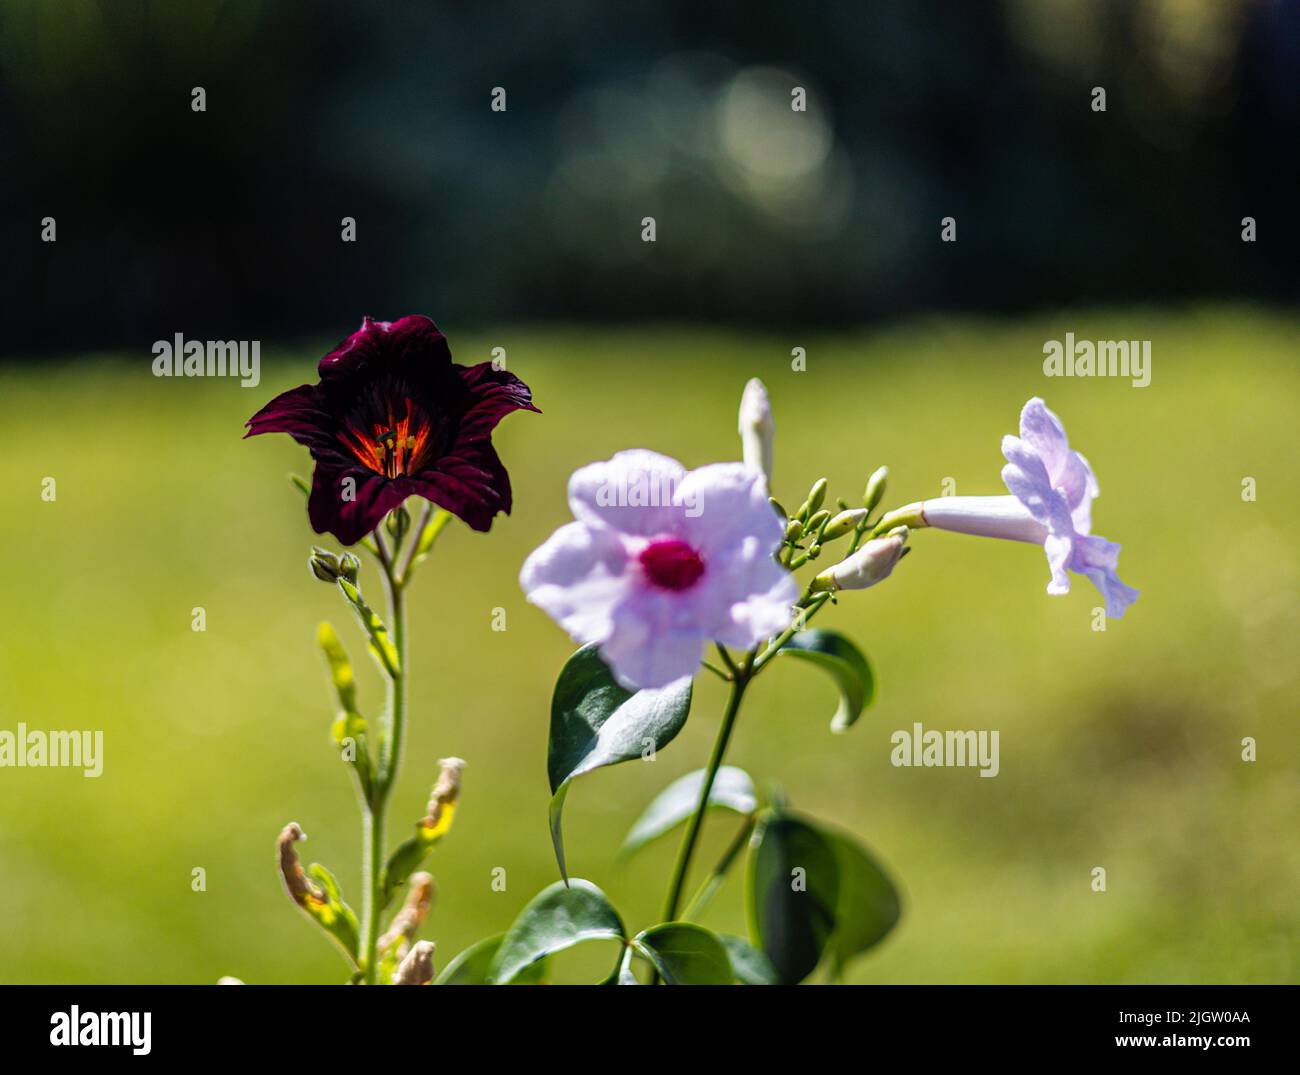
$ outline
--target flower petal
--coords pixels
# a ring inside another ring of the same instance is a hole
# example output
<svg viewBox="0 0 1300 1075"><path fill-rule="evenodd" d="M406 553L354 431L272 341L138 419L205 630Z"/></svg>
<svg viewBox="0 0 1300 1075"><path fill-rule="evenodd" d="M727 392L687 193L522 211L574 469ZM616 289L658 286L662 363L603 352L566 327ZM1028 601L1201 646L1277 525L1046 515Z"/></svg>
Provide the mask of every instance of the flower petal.
<svg viewBox="0 0 1300 1075"><path fill-rule="evenodd" d="M1047 407L1041 398L1033 397L1023 406L1020 418L1020 436L1037 454L1042 461L1053 484L1056 484L1066 460L1069 447L1065 430L1058 416Z"/></svg>
<svg viewBox="0 0 1300 1075"><path fill-rule="evenodd" d="M516 410L525 409L541 413L533 403L530 387L508 371L495 369L490 361L470 367L455 366L456 371L469 397L468 405L460 419L457 442L488 437L502 418Z"/></svg>
<svg viewBox="0 0 1300 1075"><path fill-rule="evenodd" d="M650 689L664 687L697 672L705 636L684 612L683 604L668 593L653 592L641 586L631 592L613 610L612 632L601 646L601 653L620 683L629 689Z"/></svg>
<svg viewBox="0 0 1300 1075"><path fill-rule="evenodd" d="M793 619L793 607L799 596L799 587L792 574L773 562L765 554L757 564L749 585L753 588L750 595L732 604L728 610L728 622L717 630L710 633L710 637L737 648L748 649L763 642L787 628ZM758 589L762 580L771 579L771 586L765 590ZM778 577L773 578L767 567L774 568Z"/></svg>
<svg viewBox="0 0 1300 1075"><path fill-rule="evenodd" d="M1075 530L1083 535L1089 533L1091 528L1091 502L1098 494L1097 482L1085 458L1077 451L1068 451L1061 473L1055 478L1055 487L1064 497L1071 514Z"/></svg>
<svg viewBox="0 0 1300 1075"><path fill-rule="evenodd" d="M1128 607L1136 601L1140 591L1124 584L1117 575L1118 558L1122 546L1097 536L1081 535L1075 540L1069 568L1089 578L1105 598L1107 616L1120 619Z"/></svg>
<svg viewBox="0 0 1300 1075"><path fill-rule="evenodd" d="M444 508L463 520L473 529L482 532L488 531L496 514L510 512L512 505L512 491L508 475L490 441L484 440L458 446L456 450L439 458L433 468L404 479L398 479L398 484L406 486L410 494L419 495Z"/></svg>
<svg viewBox="0 0 1300 1075"><path fill-rule="evenodd" d="M420 315L410 315L393 322L381 322L366 316L360 328L320 360L317 370L323 384L349 380L368 366L378 364L393 372L427 373L451 365L451 353L445 337L430 318Z"/></svg>
<svg viewBox="0 0 1300 1075"><path fill-rule="evenodd" d="M393 482L362 468L336 468L318 460L308 501L308 511L310 522L317 533L331 533L344 545L352 545L377 527L388 512L402 503L406 495Z"/></svg>
<svg viewBox="0 0 1300 1075"><path fill-rule="evenodd" d="M1044 551L1048 561L1051 577L1047 589L1048 594L1059 595L1069 593L1070 583L1067 567L1073 550L1073 539L1067 535L1050 534L1044 539Z"/></svg>
<svg viewBox="0 0 1300 1075"><path fill-rule="evenodd" d="M520 583L528 599L553 618L579 643L604 642L613 628L611 615L614 607L627 593L630 583L625 574L627 554L618 536L608 529L573 522L561 527L526 559L520 574Z"/></svg>
<svg viewBox="0 0 1300 1075"><path fill-rule="evenodd" d="M334 444L337 424L333 416L322 408L315 386L303 385L282 393L271 400L248 421L245 438L268 433L286 433L299 443L310 448L328 448Z"/></svg>
<svg viewBox="0 0 1300 1075"><path fill-rule="evenodd" d="M686 470L675 460L648 450L637 449L619 452L609 460L588 465L575 472L570 479L568 492L570 507L576 519L596 525L606 526L626 534L644 537L680 533L684 511L674 501L674 494L686 476Z"/></svg>
<svg viewBox="0 0 1300 1075"><path fill-rule="evenodd" d="M765 554L769 557L782 542L785 527L770 505L765 478L762 473L742 463L719 463L700 467L690 472L677 487L673 500L683 508L683 537L695 547L707 561L711 554L720 554L750 538L767 542Z"/></svg>
<svg viewBox="0 0 1300 1075"><path fill-rule="evenodd" d="M1044 463L1035 450L1019 438L1008 435L1003 438L1002 451L1008 462L1002 470L1002 477L1009 491L1019 499L1032 516L1055 533L1073 534L1073 525L1063 496L1053 488Z"/></svg>

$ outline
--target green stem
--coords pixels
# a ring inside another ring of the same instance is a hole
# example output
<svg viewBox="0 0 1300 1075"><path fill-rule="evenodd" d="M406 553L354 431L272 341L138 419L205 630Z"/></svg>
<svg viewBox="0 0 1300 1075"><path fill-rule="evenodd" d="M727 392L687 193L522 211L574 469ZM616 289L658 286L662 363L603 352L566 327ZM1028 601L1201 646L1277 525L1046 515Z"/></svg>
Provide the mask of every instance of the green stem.
<svg viewBox="0 0 1300 1075"><path fill-rule="evenodd" d="M382 908L385 818L389 794L400 768L406 720L407 680L407 656L405 611L400 581L377 528L375 532L376 540L385 553L381 560L388 607L388 626L397 657L398 675L388 677L386 722L380 750L379 768L370 801L363 810L363 878L362 953L366 984L376 984L378 972L377 946Z"/></svg>
<svg viewBox="0 0 1300 1075"><path fill-rule="evenodd" d="M743 824L717 864L696 893L688 903L682 914L682 919L688 921L698 916L707 906L721 885L731 867L750 839L756 824L756 815L752 814L746 817Z"/></svg>
<svg viewBox="0 0 1300 1075"><path fill-rule="evenodd" d="M754 655L751 650L735 675L721 725L707 768L699 799L677 856L661 921L670 922L676 919L686 879L707 809L712 788L721 765L731 736L745 691L751 677Z"/></svg>
<svg viewBox="0 0 1300 1075"><path fill-rule="evenodd" d="M752 661L752 673L756 675L780 650L793 636L801 631L829 601L832 596L830 592L824 591L814 594L806 591L798 606L803 613L781 634L774 638L758 657Z"/></svg>
<svg viewBox="0 0 1300 1075"><path fill-rule="evenodd" d="M363 811L362 867L363 871L362 942L361 960L364 968L364 982L368 985L377 984L378 966L377 952L380 918L381 879L384 837L384 806L382 801L377 805L367 804Z"/></svg>

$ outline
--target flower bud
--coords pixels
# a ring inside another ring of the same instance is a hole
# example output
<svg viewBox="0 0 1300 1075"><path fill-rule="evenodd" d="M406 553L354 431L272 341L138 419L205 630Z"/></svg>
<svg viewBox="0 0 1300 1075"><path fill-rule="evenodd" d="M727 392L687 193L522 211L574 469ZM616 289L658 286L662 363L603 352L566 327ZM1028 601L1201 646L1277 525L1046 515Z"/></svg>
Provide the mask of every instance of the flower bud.
<svg viewBox="0 0 1300 1075"><path fill-rule="evenodd" d="M767 392L761 380L753 378L746 384L740 404L738 429L742 442L742 458L746 465L763 473L770 486L774 457L774 420Z"/></svg>
<svg viewBox="0 0 1300 1075"><path fill-rule="evenodd" d="M354 583L356 582L360 564L360 562L356 556L349 552L344 552L339 559L339 574L344 578Z"/></svg>
<svg viewBox="0 0 1300 1075"><path fill-rule="evenodd" d="M385 527L397 546L399 546L410 527L410 516L404 506L399 506L388 514Z"/></svg>
<svg viewBox="0 0 1300 1075"><path fill-rule="evenodd" d="M797 516L800 519L805 521L813 514L819 510L825 498L828 486L827 478L820 478L812 487L807 498L801 507Z"/></svg>
<svg viewBox="0 0 1300 1075"><path fill-rule="evenodd" d="M335 554L324 549L313 546L311 555L309 559L309 566L313 575L322 582L332 583L338 580L340 572L340 560Z"/></svg>
<svg viewBox="0 0 1300 1075"><path fill-rule="evenodd" d="M415 944L396 970L393 979L393 985L426 985L431 982L434 974L433 955L436 947L433 941L423 940Z"/></svg>
<svg viewBox="0 0 1300 1075"><path fill-rule="evenodd" d="M297 822L293 822L285 826L277 840L277 848L281 875L287 892L292 900L301 906L306 907L310 901L319 902L323 897L319 889L308 880L300 864L294 846L297 841L305 838L305 834Z"/></svg>
<svg viewBox="0 0 1300 1075"><path fill-rule="evenodd" d="M865 521L869 513L869 508L858 508L841 511L831 519L822 533L822 541L829 541L841 537L857 528L859 524Z"/></svg>
<svg viewBox="0 0 1300 1075"><path fill-rule="evenodd" d="M378 940L378 951L384 952L400 944L404 955L406 945L413 940L416 931L427 915L434 891L434 880L431 874L421 871L412 874L409 879L407 895L401 910L396 914L388 929Z"/></svg>
<svg viewBox="0 0 1300 1075"><path fill-rule="evenodd" d="M461 758L449 757L440 760L441 772L431 794L426 813L420 824L427 840L440 836L450 827L461 787L461 775L466 763Z"/></svg>
<svg viewBox="0 0 1300 1075"><path fill-rule="evenodd" d="M865 589L878 583L889 576L902 553L908 534L907 527L898 527L885 536L869 541L847 558L816 577L812 585L813 591L853 589Z"/></svg>
<svg viewBox="0 0 1300 1075"><path fill-rule="evenodd" d="M869 477L864 494L864 505L869 512L877 507L885 493L888 475L888 466L881 466Z"/></svg>
<svg viewBox="0 0 1300 1075"><path fill-rule="evenodd" d="M791 542L796 541L801 537L804 532L803 522L796 518L790 520L786 529L785 539Z"/></svg>

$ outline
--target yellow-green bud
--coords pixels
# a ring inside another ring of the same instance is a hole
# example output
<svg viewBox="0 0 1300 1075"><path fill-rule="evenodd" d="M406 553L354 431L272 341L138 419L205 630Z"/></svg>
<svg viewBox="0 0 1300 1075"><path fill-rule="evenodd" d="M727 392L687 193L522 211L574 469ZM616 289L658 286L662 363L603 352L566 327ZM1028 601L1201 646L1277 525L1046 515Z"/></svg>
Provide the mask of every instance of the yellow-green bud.
<svg viewBox="0 0 1300 1075"><path fill-rule="evenodd" d="M864 508L844 510L834 516L822 532L822 541L828 541L838 538L856 529L869 515L868 509Z"/></svg>

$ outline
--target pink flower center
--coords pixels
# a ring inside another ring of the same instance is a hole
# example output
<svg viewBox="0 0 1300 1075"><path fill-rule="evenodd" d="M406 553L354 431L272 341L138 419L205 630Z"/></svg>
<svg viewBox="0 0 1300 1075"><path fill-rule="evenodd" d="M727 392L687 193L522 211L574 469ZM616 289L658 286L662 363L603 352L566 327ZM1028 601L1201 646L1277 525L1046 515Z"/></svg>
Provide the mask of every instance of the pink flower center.
<svg viewBox="0 0 1300 1075"><path fill-rule="evenodd" d="M704 562L690 545L678 539L669 538L656 540L647 545L638 558L651 582L664 589L680 591L690 588L704 572Z"/></svg>

